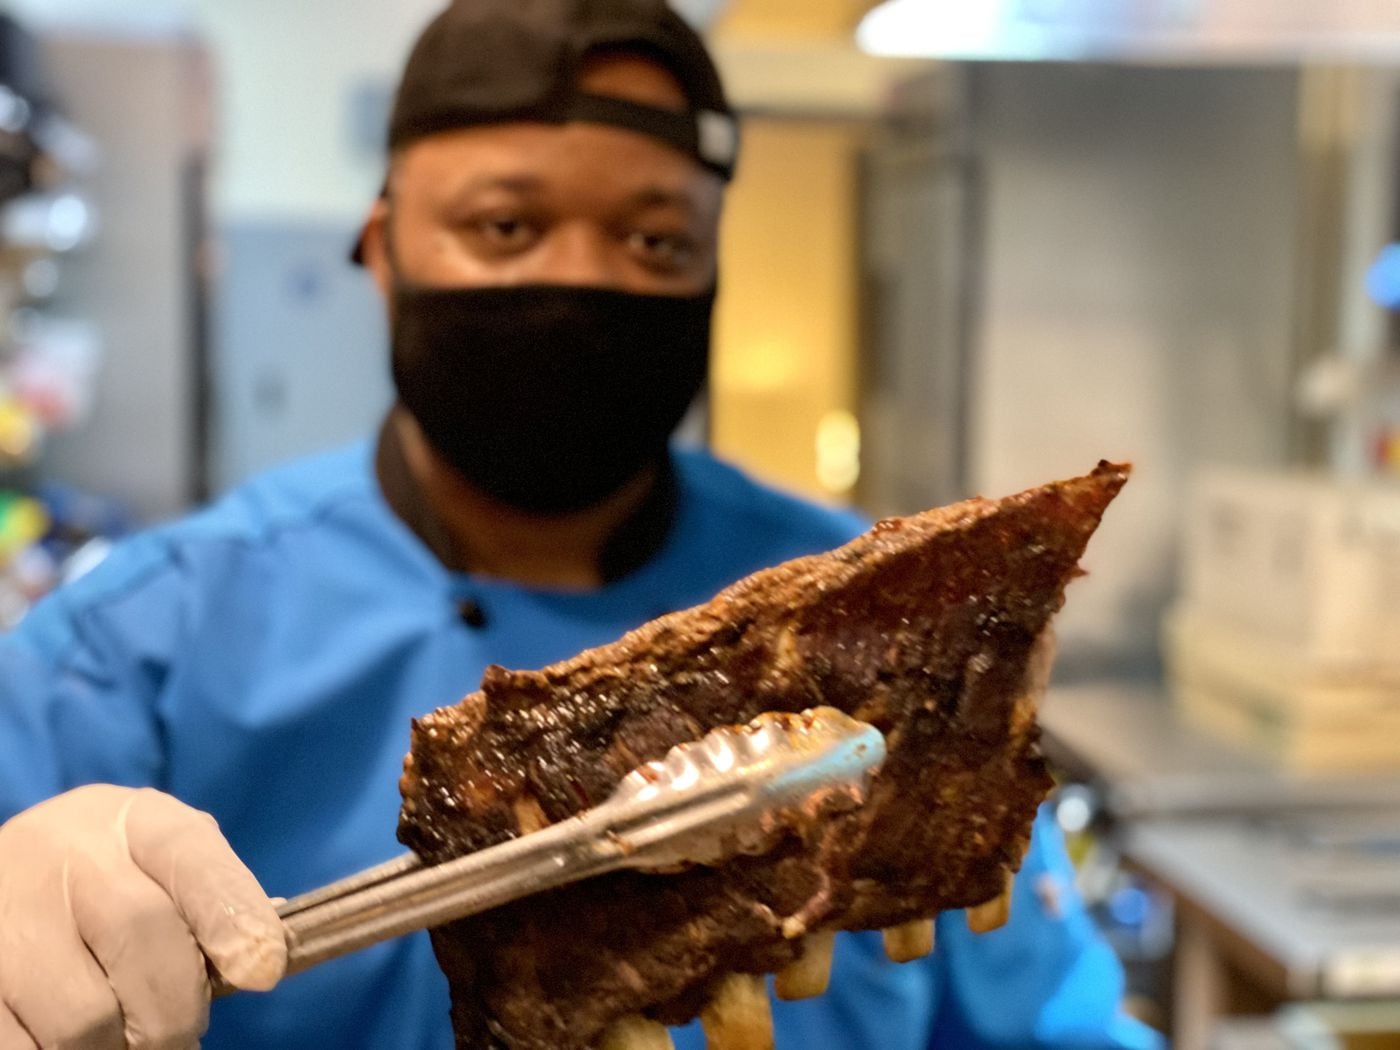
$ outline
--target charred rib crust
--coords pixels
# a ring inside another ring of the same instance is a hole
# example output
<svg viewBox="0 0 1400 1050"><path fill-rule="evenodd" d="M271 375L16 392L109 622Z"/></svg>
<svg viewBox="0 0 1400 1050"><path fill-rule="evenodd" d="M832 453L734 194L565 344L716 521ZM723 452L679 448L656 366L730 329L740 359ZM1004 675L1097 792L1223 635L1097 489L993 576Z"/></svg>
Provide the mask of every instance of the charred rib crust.
<svg viewBox="0 0 1400 1050"><path fill-rule="evenodd" d="M747 722L761 713L833 705L886 732L890 755L863 810L835 817L771 855L671 877L620 874L563 890L436 931L433 943L452 984L459 1047L584 1050L619 1016L640 1013L672 1025L692 1019L724 974L777 972L798 956L802 939L785 936L782 920L800 913L807 928L879 929L986 901L1003 891L1006 870L1018 869L1037 807L1050 788L1029 703L1033 646L1059 608L1088 540L1127 477L1127 468L1102 463L1092 475L996 501L977 500L880 526L837 552L789 563L741 581L704 606L656 621L612 644L540 672L489 671L478 694L418 721L403 783L402 841L431 863L480 849L519 835L522 811L558 822L604 800L628 771L716 727Z"/></svg>

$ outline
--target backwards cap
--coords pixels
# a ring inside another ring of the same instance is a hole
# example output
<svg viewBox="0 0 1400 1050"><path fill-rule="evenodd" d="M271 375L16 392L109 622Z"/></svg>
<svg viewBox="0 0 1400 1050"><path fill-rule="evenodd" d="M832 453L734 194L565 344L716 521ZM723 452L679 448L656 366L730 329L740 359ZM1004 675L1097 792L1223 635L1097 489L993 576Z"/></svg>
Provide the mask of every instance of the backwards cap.
<svg viewBox="0 0 1400 1050"><path fill-rule="evenodd" d="M718 71L701 37L663 0L456 0L426 28L410 55L394 105L387 142L391 151L444 131L487 124L522 122L564 123L582 121L622 127L661 140L727 180L733 177L739 146L738 121L726 98ZM590 55L611 52L635 53L657 62L679 80L689 102L688 111L681 112L582 91L579 81L582 64Z"/></svg>

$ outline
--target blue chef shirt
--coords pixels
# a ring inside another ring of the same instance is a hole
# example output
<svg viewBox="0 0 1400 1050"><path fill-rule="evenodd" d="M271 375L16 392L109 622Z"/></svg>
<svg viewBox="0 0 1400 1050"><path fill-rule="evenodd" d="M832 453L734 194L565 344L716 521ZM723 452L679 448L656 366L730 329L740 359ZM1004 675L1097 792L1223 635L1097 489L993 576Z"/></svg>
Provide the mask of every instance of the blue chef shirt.
<svg viewBox="0 0 1400 1050"><path fill-rule="evenodd" d="M473 691L488 664L534 669L614 639L652 617L705 601L727 584L762 567L841 544L861 530L861 521L772 492L702 453L676 453L677 516L658 554L619 581L584 594L543 591L447 571L390 509L375 478L372 448L362 444L285 467L253 481L204 512L125 543L95 572L44 600L15 632L0 637L0 820L57 793L91 782L155 786L216 817L233 846L273 896L292 896L396 855L397 784L412 717ZM1071 891L1072 873L1052 823L1041 820L1018 887L1011 925L999 933L973 939L960 912L940 919L938 951L926 962L897 968L883 959L878 934L842 937L831 992L821 1000L777 1007L778 1050L918 1050L969 1047L1139 1048L1159 1046L1155 1036L1118 1014L1123 974ZM388 944L290 979L268 996L241 995L215 1003L206 1050L300 1047L449 1050L447 987L424 935ZM476 603L485 622L470 628L459 613L464 602ZM678 1050L704 1046L695 1028L677 1033ZM1047 887L1056 890L1059 908L1045 906Z"/></svg>

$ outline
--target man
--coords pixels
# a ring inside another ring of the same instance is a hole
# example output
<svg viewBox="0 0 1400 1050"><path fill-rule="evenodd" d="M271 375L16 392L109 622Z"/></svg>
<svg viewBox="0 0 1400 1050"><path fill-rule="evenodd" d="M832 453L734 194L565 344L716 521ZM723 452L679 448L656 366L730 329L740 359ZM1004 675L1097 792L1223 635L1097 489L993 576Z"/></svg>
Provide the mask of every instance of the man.
<svg viewBox="0 0 1400 1050"><path fill-rule="evenodd" d="M489 663L535 668L614 638L651 617L700 602L749 571L844 542L861 523L768 491L702 453L668 453L667 439L705 378L721 203L738 147L732 117L703 44L657 0L461 0L430 27L411 56L392 121L390 175L357 250L387 300L398 402L375 443L302 462L257 480L206 512L128 543L97 571L46 601L0 648L0 818L19 813L0 830L0 1048L193 1046L206 1021L205 955L236 985L275 992L220 1001L205 1047L449 1048L445 983L420 935L285 980L278 924L263 891L290 896L395 855L396 784L411 716L470 692ZM900 969L882 960L877 937L846 937L826 999L777 1009L779 1048L1137 1047L1153 1038L1117 1014L1122 974L1085 916L1052 825L1041 822L1007 930L973 941L960 914L941 919L940 949L929 962ZM703 1045L694 1028L677 1035L682 1050Z"/></svg>

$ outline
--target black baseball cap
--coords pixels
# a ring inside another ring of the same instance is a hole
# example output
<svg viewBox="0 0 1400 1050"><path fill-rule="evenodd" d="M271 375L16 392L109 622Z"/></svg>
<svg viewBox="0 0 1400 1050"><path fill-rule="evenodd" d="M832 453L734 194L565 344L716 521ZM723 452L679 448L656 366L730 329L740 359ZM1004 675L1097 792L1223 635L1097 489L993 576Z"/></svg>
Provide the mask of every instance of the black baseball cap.
<svg viewBox="0 0 1400 1050"><path fill-rule="evenodd" d="M563 123L579 121L612 125L652 136L689 155L727 181L733 176L739 153L738 121L727 99L716 66L699 34L663 0L454 0L423 32L409 57L390 119L388 146L391 152L436 133L484 124L524 122ZM689 111L681 112L582 91L579 86L580 67L589 56L611 52L639 54L657 62L677 78L688 98ZM357 243L351 258L362 263L362 245Z"/></svg>

